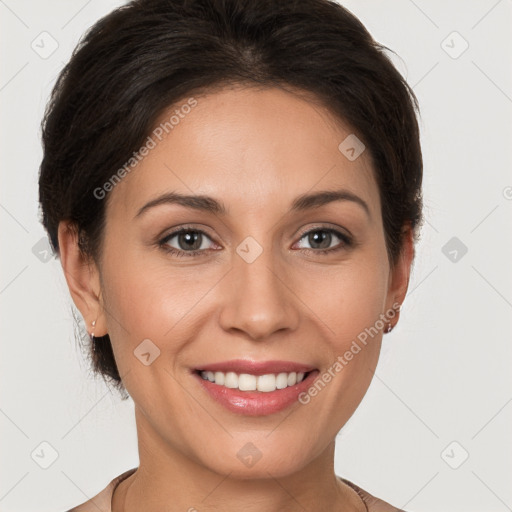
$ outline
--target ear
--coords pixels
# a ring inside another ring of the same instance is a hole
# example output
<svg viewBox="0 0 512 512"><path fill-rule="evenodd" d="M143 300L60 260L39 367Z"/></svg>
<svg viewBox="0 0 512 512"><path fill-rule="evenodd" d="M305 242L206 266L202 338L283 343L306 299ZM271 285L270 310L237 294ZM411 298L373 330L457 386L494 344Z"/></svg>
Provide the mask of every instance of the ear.
<svg viewBox="0 0 512 512"><path fill-rule="evenodd" d="M405 299L409 284L411 270L415 253L413 232L409 223L407 223L402 230L403 239L401 251L394 267L390 269L390 281L386 303L386 312L393 308L396 312L396 318L391 321L391 326L395 326L399 319L400 311L393 307L393 304L401 305Z"/></svg>
<svg viewBox="0 0 512 512"><path fill-rule="evenodd" d="M91 260L85 257L80 250L78 242L78 231L75 224L70 221L60 221L58 228L58 237L60 258L67 284L74 303L83 316L88 332L93 334L97 337L107 334L107 328L101 294L100 277L96 264ZM92 326L92 321L96 321L95 326Z"/></svg>

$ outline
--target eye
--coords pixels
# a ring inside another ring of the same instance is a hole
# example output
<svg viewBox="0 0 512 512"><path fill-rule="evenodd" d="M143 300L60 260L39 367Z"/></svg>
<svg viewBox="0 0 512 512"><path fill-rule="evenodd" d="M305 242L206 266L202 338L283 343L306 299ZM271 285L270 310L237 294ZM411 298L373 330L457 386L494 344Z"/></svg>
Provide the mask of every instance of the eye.
<svg viewBox="0 0 512 512"><path fill-rule="evenodd" d="M184 256L188 257L193 256L204 255L208 250L208 240L213 241L204 231L188 227L183 227L166 236L157 243L164 251L179 257ZM305 239L312 247L300 247L298 248L314 254L323 254L332 253L353 246L352 239L347 235L331 228L317 228L307 232L300 238L299 242ZM170 242L175 238L174 247ZM336 242L338 238L338 243L332 246L332 242Z"/></svg>
<svg viewBox="0 0 512 512"><path fill-rule="evenodd" d="M194 256L205 252L208 248L207 239L211 241L211 238L203 231L196 229L184 227L172 233L171 233L158 242L161 248L168 252L178 256ZM174 243L177 247L170 244L172 239L176 239Z"/></svg>
<svg viewBox="0 0 512 512"><path fill-rule="evenodd" d="M313 246L310 248L298 247L304 249L308 252L325 254L335 252L352 246L352 241L350 237L336 230L328 228L317 228L312 230L311 230L303 235L300 240L306 239L306 242ZM333 241L336 242L336 238L342 242L334 245L334 247L331 245Z"/></svg>

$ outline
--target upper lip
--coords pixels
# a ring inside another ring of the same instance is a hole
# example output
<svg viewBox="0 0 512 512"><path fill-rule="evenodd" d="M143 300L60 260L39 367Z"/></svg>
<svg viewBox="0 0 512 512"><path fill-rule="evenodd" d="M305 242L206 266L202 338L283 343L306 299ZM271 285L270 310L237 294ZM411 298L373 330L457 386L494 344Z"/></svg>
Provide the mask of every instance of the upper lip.
<svg viewBox="0 0 512 512"><path fill-rule="evenodd" d="M275 374L281 373L300 372L306 373L315 370L314 366L290 361L275 360L265 361L259 361L244 359L235 359L226 361L198 366L195 370L202 371L210 371L214 372L218 371L225 372L231 371L240 374L245 373L254 375Z"/></svg>

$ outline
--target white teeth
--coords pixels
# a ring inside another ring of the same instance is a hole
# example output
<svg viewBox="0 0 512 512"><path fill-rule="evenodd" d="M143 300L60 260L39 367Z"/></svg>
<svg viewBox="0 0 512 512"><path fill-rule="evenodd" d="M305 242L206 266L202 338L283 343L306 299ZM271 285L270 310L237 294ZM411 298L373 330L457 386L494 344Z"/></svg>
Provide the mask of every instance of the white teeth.
<svg viewBox="0 0 512 512"><path fill-rule="evenodd" d="M296 372L290 372L292 373L288 374L287 381L288 386L291 386L296 384L297 380L297 376Z"/></svg>
<svg viewBox="0 0 512 512"><path fill-rule="evenodd" d="M256 390L257 378L256 376L248 374L241 374L238 378L238 388L243 391L254 391Z"/></svg>
<svg viewBox="0 0 512 512"><path fill-rule="evenodd" d="M224 386L225 386L229 388L238 388L238 376L236 373L232 372L227 372L225 375L225 379Z"/></svg>
<svg viewBox="0 0 512 512"><path fill-rule="evenodd" d="M264 392L268 392L276 390L276 383L277 379L274 374L267 374L257 377L257 387L258 391Z"/></svg>
<svg viewBox="0 0 512 512"><path fill-rule="evenodd" d="M287 373L283 372L278 374L267 374L259 376L248 374L237 374L234 372L220 372L202 371L201 376L203 379L233 389L237 388L242 391L253 391L257 390L261 392L271 392L277 389L283 389L301 382L305 378L305 373L301 372L293 372Z"/></svg>
<svg viewBox="0 0 512 512"><path fill-rule="evenodd" d="M283 389L287 387L288 385L288 377L289 377L287 373L279 373L276 378L275 383L276 388L279 389ZM291 381L290 385L294 385L296 383ZM296 374L294 373L290 373L290 376Z"/></svg>

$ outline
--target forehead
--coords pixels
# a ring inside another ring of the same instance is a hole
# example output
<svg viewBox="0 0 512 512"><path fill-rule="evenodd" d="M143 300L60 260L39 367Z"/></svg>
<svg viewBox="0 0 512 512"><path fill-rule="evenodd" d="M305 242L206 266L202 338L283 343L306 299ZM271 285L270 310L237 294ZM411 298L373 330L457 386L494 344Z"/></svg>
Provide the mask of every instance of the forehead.
<svg viewBox="0 0 512 512"><path fill-rule="evenodd" d="M354 136L350 128L339 121L317 102L310 101L298 95L275 88L260 89L245 87L232 87L208 94L194 97L194 108L179 109L190 99L186 98L161 115L152 134L153 146L113 190L109 208L122 209L124 214L133 216L144 203L165 192L177 191L182 193L207 195L221 199L232 215L245 211L255 211L290 202L297 196L311 191L343 188L362 197L375 212L379 209L379 196L371 165L371 157L366 150L353 162L338 148L342 142Z"/></svg>

